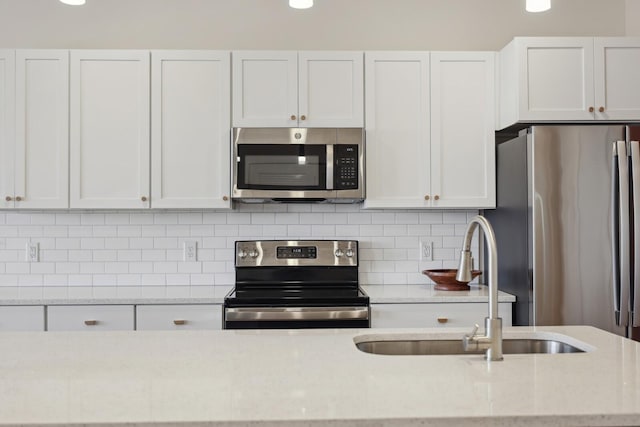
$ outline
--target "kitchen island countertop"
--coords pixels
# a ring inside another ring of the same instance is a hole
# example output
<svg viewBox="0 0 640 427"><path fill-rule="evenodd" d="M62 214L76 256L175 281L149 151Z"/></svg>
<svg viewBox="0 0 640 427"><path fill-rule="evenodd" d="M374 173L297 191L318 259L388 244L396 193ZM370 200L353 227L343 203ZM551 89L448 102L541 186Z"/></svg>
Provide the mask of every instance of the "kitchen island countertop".
<svg viewBox="0 0 640 427"><path fill-rule="evenodd" d="M487 363L481 355L443 356L383 356L364 353L355 348L354 338L364 335L401 335L407 338L460 338L466 330L405 329L325 330L72 332L0 332L0 425L80 425L85 424L141 426L159 423L207 426L431 426L640 425L640 344L591 327L569 327L505 328L505 338L534 334L544 338L558 338L558 333L588 352L569 354L505 355L504 361Z"/></svg>

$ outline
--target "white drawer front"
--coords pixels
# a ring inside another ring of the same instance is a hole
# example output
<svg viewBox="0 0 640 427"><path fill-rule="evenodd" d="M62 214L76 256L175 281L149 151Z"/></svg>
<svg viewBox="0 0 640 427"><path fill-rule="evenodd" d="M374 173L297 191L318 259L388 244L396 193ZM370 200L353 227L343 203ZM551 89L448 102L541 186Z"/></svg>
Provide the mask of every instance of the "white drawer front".
<svg viewBox="0 0 640 427"><path fill-rule="evenodd" d="M0 306L0 331L45 331L45 311L44 306Z"/></svg>
<svg viewBox="0 0 640 427"><path fill-rule="evenodd" d="M372 328L395 328L418 327L471 327L476 323L483 327L484 319L488 314L488 303L425 303L423 304L372 304ZM511 303L499 303L499 314L503 321L503 326L511 326L512 322L511 315Z"/></svg>
<svg viewBox="0 0 640 427"><path fill-rule="evenodd" d="M138 305L136 308L136 329L141 330L179 330L192 329L196 330L213 329L222 329L222 306L214 304L206 304L201 305Z"/></svg>
<svg viewBox="0 0 640 427"><path fill-rule="evenodd" d="M47 310L47 329L50 331L81 331L104 330L134 330L134 305L74 305L72 306L49 306Z"/></svg>

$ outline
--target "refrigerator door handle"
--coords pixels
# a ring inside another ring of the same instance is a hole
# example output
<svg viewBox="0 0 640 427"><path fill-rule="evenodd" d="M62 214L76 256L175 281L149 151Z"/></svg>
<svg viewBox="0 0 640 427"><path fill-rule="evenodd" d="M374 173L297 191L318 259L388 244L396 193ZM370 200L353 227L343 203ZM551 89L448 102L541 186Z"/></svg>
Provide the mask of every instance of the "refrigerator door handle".
<svg viewBox="0 0 640 427"><path fill-rule="evenodd" d="M631 188L633 200L633 244L634 248L633 252L634 262L633 275L630 287L630 307L631 313L630 326L635 327L640 327L640 143L637 141L630 141L631 171Z"/></svg>
<svg viewBox="0 0 640 427"><path fill-rule="evenodd" d="M631 281L630 272L631 267L630 248L630 239L629 190L629 158L627 154L627 150L626 141L617 141L617 148L618 190L618 231L619 247L618 251L619 257L619 276L620 280L619 293L619 308L620 312L619 321L619 325L624 326L629 326L629 302Z"/></svg>
<svg viewBox="0 0 640 427"><path fill-rule="evenodd" d="M613 300L615 320L615 325L620 326L620 273L620 256L619 251L620 247L619 212L619 182L618 159L617 142L613 142L612 152L611 183L611 215L612 269Z"/></svg>

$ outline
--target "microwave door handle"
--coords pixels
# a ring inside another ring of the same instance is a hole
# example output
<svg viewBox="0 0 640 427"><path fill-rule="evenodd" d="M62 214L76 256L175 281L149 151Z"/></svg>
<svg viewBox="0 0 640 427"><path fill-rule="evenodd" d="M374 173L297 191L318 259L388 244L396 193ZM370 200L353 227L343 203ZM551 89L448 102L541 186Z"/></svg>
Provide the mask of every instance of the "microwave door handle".
<svg viewBox="0 0 640 427"><path fill-rule="evenodd" d="M619 216L619 240L620 244L619 249L620 262L619 266L620 270L620 326L629 326L629 302L631 281L630 272L631 265L630 252L630 238L629 191L629 158L627 154L626 141L617 141L618 160Z"/></svg>
<svg viewBox="0 0 640 427"><path fill-rule="evenodd" d="M640 142L631 140L630 144L632 188L633 202L633 216L634 234L633 239L634 253L634 273L631 284L630 301L631 319L629 324L633 327L640 327Z"/></svg>

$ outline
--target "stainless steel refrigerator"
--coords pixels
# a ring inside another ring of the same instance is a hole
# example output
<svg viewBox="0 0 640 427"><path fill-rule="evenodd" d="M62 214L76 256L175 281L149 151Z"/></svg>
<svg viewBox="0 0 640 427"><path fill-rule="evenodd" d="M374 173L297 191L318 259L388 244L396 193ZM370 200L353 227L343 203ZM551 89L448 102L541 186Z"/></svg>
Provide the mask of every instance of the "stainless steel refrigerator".
<svg viewBox="0 0 640 427"><path fill-rule="evenodd" d="M640 153L639 148L640 128L620 125L613 126L593 125L544 125L521 130L518 137L497 143L497 209L483 212L494 227L498 245L499 289L516 295L513 317L515 325L590 325L636 339L640 336L640 313ZM505 138L498 133L498 140Z"/></svg>

